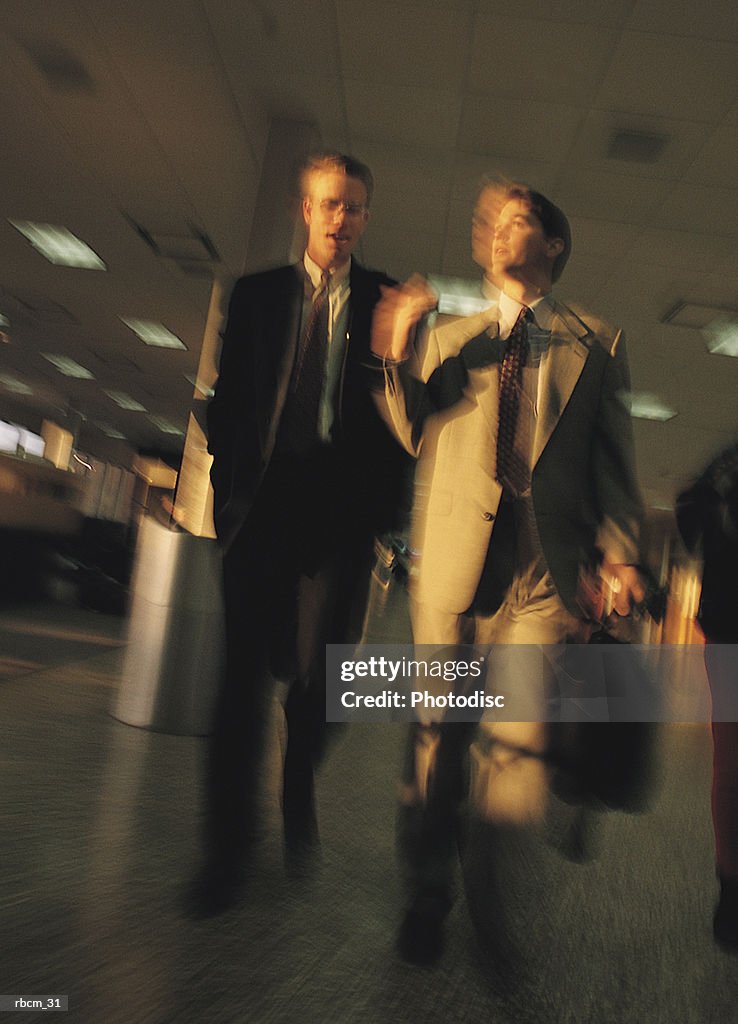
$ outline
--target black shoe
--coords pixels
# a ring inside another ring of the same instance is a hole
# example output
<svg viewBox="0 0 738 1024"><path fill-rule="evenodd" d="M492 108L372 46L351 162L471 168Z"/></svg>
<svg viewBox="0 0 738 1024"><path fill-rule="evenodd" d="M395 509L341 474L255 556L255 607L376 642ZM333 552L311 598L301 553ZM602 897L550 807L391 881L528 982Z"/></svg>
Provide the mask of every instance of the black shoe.
<svg viewBox="0 0 738 1024"><path fill-rule="evenodd" d="M193 920L202 920L217 916L237 905L241 898L245 887L244 869L240 865L216 860L207 860L191 880L184 894L183 907L183 915Z"/></svg>
<svg viewBox="0 0 738 1024"><path fill-rule="evenodd" d="M714 914L713 923L713 933L716 942L726 950L738 953L738 880L729 880L721 880L721 895Z"/></svg>
<svg viewBox="0 0 738 1024"><path fill-rule="evenodd" d="M439 961L444 949L444 914L433 912L429 913L415 907L407 911L400 928L397 941L398 952L406 963L418 966L433 966Z"/></svg>

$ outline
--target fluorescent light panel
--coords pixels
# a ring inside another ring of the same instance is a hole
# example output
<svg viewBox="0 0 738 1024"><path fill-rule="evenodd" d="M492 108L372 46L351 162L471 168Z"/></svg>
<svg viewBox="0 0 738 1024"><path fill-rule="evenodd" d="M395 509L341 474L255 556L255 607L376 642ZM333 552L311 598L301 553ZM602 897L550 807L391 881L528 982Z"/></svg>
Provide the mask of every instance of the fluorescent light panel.
<svg viewBox="0 0 738 1024"><path fill-rule="evenodd" d="M32 246L53 264L95 270L105 270L106 266L97 254L84 242L64 227L50 224L9 220L11 224L31 242Z"/></svg>
<svg viewBox="0 0 738 1024"><path fill-rule="evenodd" d="M151 423L164 433L173 435L184 436L184 431L163 417L156 415L149 415L148 418Z"/></svg>
<svg viewBox="0 0 738 1024"><path fill-rule="evenodd" d="M186 345L162 324L158 322L146 320L120 317L121 321L127 326L146 344L150 346L186 350Z"/></svg>
<svg viewBox="0 0 738 1024"><path fill-rule="evenodd" d="M59 372L66 376L81 379L94 379L94 375L90 371L74 360L65 356L48 353L41 353L43 357L53 364Z"/></svg>
<svg viewBox="0 0 738 1024"><path fill-rule="evenodd" d="M125 435L112 426L106 423L99 422L95 425L109 438L125 440L126 439Z"/></svg>
<svg viewBox="0 0 738 1024"><path fill-rule="evenodd" d="M738 357L738 318L733 320L726 317L713 320L702 332L706 339L708 349L710 353L734 357Z"/></svg>
<svg viewBox="0 0 738 1024"><path fill-rule="evenodd" d="M214 394L214 390L212 387L208 387L201 383L195 375L189 374L185 374L184 376L187 381L194 386L197 391L206 398L211 398Z"/></svg>
<svg viewBox="0 0 738 1024"><path fill-rule="evenodd" d="M130 396L124 392L112 390L103 390L116 404L124 410L145 412L146 408Z"/></svg>
<svg viewBox="0 0 738 1024"><path fill-rule="evenodd" d="M677 411L669 406L658 396L651 392L621 392L621 397L633 418L665 422L677 416Z"/></svg>
<svg viewBox="0 0 738 1024"><path fill-rule="evenodd" d="M18 379L10 375L2 373L0 376L0 384L7 390L13 393L23 395L29 395L33 393L32 389L29 386Z"/></svg>

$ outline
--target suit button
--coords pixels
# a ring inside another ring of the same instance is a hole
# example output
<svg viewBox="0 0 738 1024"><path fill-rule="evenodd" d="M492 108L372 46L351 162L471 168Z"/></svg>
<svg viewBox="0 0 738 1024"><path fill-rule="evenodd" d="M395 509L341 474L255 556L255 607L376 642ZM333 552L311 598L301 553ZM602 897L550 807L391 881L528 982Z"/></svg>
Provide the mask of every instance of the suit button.
<svg viewBox="0 0 738 1024"><path fill-rule="evenodd" d="M485 521L494 521L496 517L494 513L486 511L481 515Z"/></svg>

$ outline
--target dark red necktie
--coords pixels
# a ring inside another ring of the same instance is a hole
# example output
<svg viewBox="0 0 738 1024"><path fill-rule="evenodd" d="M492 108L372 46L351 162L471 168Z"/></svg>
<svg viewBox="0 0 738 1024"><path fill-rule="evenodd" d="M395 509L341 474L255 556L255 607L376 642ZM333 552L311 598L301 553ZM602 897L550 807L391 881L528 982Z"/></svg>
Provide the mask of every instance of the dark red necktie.
<svg viewBox="0 0 738 1024"><path fill-rule="evenodd" d="M508 339L501 367L499 387L499 411L496 472L496 480L513 495L519 494L524 485L528 468L515 450L516 430L522 389L523 371L528 354L527 318L530 312L524 305Z"/></svg>
<svg viewBox="0 0 738 1024"><path fill-rule="evenodd" d="M313 292L312 303L300 340L290 388L291 393L285 411L282 428L288 447L298 449L312 442L317 436L319 412L325 375L328 341L329 308L327 275L323 272L320 282Z"/></svg>

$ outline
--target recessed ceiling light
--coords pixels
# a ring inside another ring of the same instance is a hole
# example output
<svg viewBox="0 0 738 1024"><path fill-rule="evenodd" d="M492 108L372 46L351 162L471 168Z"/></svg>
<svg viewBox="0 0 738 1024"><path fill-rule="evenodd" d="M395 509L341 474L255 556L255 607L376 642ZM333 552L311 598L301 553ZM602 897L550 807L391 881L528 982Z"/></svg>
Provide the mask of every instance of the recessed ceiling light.
<svg viewBox="0 0 738 1024"><path fill-rule="evenodd" d="M161 323L153 321L120 317L121 321L127 326L146 344L150 346L186 350L187 346Z"/></svg>
<svg viewBox="0 0 738 1024"><path fill-rule="evenodd" d="M668 135L626 129L614 132L609 141L607 151L607 157L627 162L650 163L657 162L670 139Z"/></svg>
<svg viewBox="0 0 738 1024"><path fill-rule="evenodd" d="M16 394L29 395L33 393L32 389L29 386L13 376L4 373L0 375L0 384L7 390Z"/></svg>
<svg viewBox="0 0 738 1024"><path fill-rule="evenodd" d="M105 270L106 266L97 254L84 242L78 238L67 229L61 226L25 221L10 221L11 225L27 238L40 253L53 264L88 269Z"/></svg>
<svg viewBox="0 0 738 1024"><path fill-rule="evenodd" d="M104 390L105 393L120 407L126 410L133 411L138 411L145 412L146 408L130 396L124 392L112 390Z"/></svg>
<svg viewBox="0 0 738 1024"><path fill-rule="evenodd" d="M163 417L155 415L150 415L146 418L163 433L184 436L184 431Z"/></svg>
<svg viewBox="0 0 738 1024"><path fill-rule="evenodd" d="M621 399L630 413L631 417L635 418L665 422L677 416L677 410L670 407L658 396L652 393L644 392L622 391L620 395Z"/></svg>
<svg viewBox="0 0 738 1024"><path fill-rule="evenodd" d="M94 379L94 374L71 358L65 356L48 353L41 353L43 357L54 365L60 373L66 376L81 379Z"/></svg>

